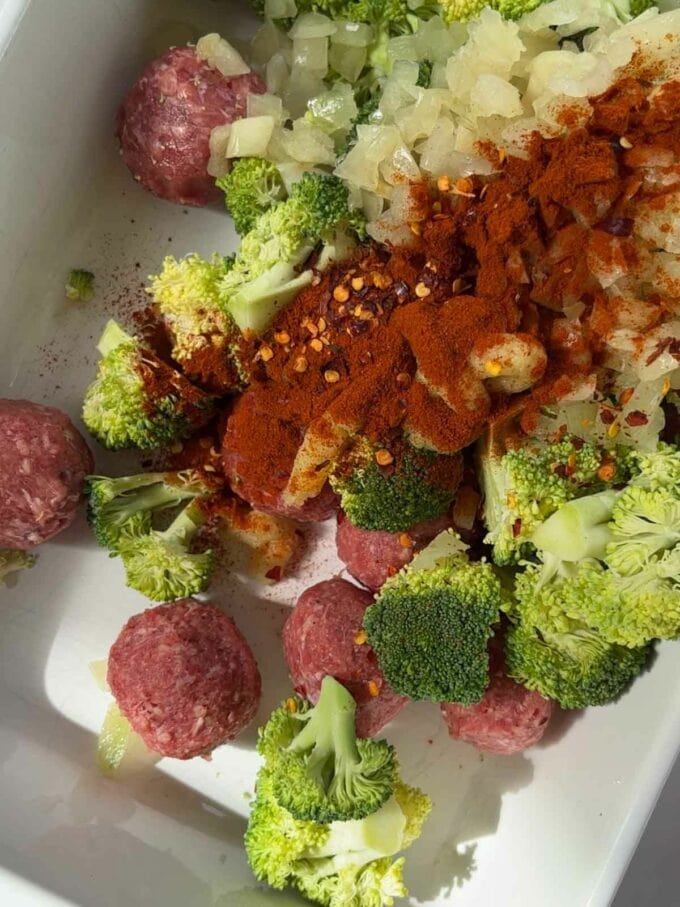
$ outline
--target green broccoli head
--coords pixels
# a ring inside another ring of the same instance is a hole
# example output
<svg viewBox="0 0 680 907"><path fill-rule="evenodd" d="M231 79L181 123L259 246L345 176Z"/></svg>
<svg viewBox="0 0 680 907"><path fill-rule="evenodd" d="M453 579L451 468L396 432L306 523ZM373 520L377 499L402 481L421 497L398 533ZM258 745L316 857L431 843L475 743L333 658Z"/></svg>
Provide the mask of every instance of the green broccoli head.
<svg viewBox="0 0 680 907"><path fill-rule="evenodd" d="M153 601L167 602L192 596L206 590L210 583L214 560L214 554L211 550L195 553L191 551L192 544L206 520L205 513L196 501L192 501L180 513L166 530L160 531L155 530L136 532L127 531L119 538L117 548L124 564L128 586L138 591Z"/></svg>
<svg viewBox="0 0 680 907"><path fill-rule="evenodd" d="M196 388L178 372L168 366L136 339L125 333L113 320L107 324L98 346L103 358L99 362L97 377L86 391L83 407L83 421L93 436L108 449L135 447L141 449L151 449L168 446L190 434L212 416L215 399Z"/></svg>
<svg viewBox="0 0 680 907"><path fill-rule="evenodd" d="M397 770L394 749L385 741L357 740L355 729L356 704L350 693L332 677L324 677L318 704L313 707L305 700L297 698L288 699L272 715L260 733L258 751L264 756L277 802L296 818L323 823L361 819L380 808L393 794L397 778Z"/></svg>
<svg viewBox="0 0 680 907"><path fill-rule="evenodd" d="M440 556L431 565L427 546L409 566L385 583L372 606L365 613L364 626L385 677L396 692L417 700L425 699L437 702L458 702L468 706L480 701L489 682L488 642L499 619L503 596L500 582L489 563L470 562L462 552ZM439 537L430 544L439 552L441 542Z"/></svg>
<svg viewBox="0 0 680 907"><path fill-rule="evenodd" d="M286 191L279 169L274 163L258 158L244 158L235 161L229 174L217 180L217 185L224 191L226 204L233 219L237 232L243 236L255 227L258 217L285 199Z"/></svg>
<svg viewBox="0 0 680 907"><path fill-rule="evenodd" d="M87 270L79 269L74 269L70 272L68 280L65 286L65 292L68 299L72 301L83 302L90 302L94 296L95 289L94 285L95 277L93 273Z"/></svg>
<svg viewBox="0 0 680 907"><path fill-rule="evenodd" d="M396 854L409 846L420 834L431 805L429 798L416 789L398 782L393 796L375 812L361 820L324 824L296 819L276 801L272 776L265 765L258 774L256 795L244 840L248 860L256 877L276 889L294 887L310 900L325 907L390 907L394 898L408 895L402 880L403 858L393 859Z"/></svg>
<svg viewBox="0 0 680 907"><path fill-rule="evenodd" d="M7 577L16 572L33 567L36 560L35 556L25 551L16 549L4 549L0 548L0 585L4 585Z"/></svg>
<svg viewBox="0 0 680 907"><path fill-rule="evenodd" d="M478 16L484 8L488 7L500 13L505 19L518 19L523 15L535 9L547 0L440 0L443 18L448 22L469 20Z"/></svg>
<svg viewBox="0 0 680 907"><path fill-rule="evenodd" d="M220 301L220 283L233 267L233 258L215 254L209 261L192 254L179 260L171 256L165 257L161 273L151 276L148 290L167 327L172 340L172 357L180 364L185 375L220 393L242 388L248 381L248 357L245 352L241 332L230 315L222 307Z"/></svg>
<svg viewBox="0 0 680 907"><path fill-rule="evenodd" d="M121 538L127 535L140 536L150 532L152 525L152 515L201 495L209 494L211 490L203 479L195 472L188 470L183 472L151 473L115 478L100 476L89 476L86 483L86 491L88 502L88 520L99 544L109 549L112 555L117 553Z"/></svg>
<svg viewBox="0 0 680 907"><path fill-rule="evenodd" d="M560 583L560 597L563 610L567 616L597 630L605 641L629 647L639 647L654 639L674 639L680 635L680 588L678 584L680 573L680 550L675 550L634 575L621 576L613 570L608 570L596 561L583 562L571 578Z"/></svg>
<svg viewBox="0 0 680 907"><path fill-rule="evenodd" d="M361 219L350 209L348 189L336 176L314 172L305 174L293 187L289 198L260 215L252 228L243 238L232 268L220 282L220 303L229 313L241 330L261 333L268 327L277 311L289 303L301 289L311 283L313 271L300 269L317 244L333 237L338 229L360 229Z"/></svg>
<svg viewBox="0 0 680 907"><path fill-rule="evenodd" d="M650 654L650 647L628 648L608 643L595 631L585 627L575 628L568 632L544 634L526 622L511 626L506 636L505 649L506 666L509 676L528 688L557 701L565 708L576 709L594 705L604 705L617 699L647 664Z"/></svg>
<svg viewBox="0 0 680 907"><path fill-rule="evenodd" d="M363 529L393 532L404 532L421 522L433 519L445 513L454 497L460 473L459 460L454 457L446 457L425 451L418 451L408 445L396 455L394 462L387 468L380 467L375 458L376 449L363 439L337 467L330 481L333 488L340 496L342 509L353 524Z"/></svg>
<svg viewBox="0 0 680 907"><path fill-rule="evenodd" d="M541 523L568 501L625 482L629 477L632 466L630 455L620 450L605 450L573 436L566 436L561 441L550 444L532 443L499 456L487 448L480 451L480 471L484 500L484 518L488 531L486 541L493 546L493 560L500 565L511 565L529 555L533 549L531 537Z"/></svg>
<svg viewBox="0 0 680 907"><path fill-rule="evenodd" d="M613 509L611 522L612 540L606 548L606 564L618 573L625 576L640 573L657 559L660 553L673 548L680 542L680 494L672 495L667 488L650 489L633 485L624 491L618 499Z"/></svg>

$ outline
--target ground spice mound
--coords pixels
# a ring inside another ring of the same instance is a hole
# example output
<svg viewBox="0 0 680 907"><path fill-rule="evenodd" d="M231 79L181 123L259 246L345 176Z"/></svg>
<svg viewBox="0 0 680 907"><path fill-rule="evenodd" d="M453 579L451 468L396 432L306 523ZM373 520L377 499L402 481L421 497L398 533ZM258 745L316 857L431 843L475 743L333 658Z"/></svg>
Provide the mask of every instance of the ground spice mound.
<svg viewBox="0 0 680 907"><path fill-rule="evenodd" d="M600 275L617 268L633 277L641 264L634 235L638 205L664 206L666 194L680 186L680 81L656 88L642 78L624 78L599 98L590 99L592 114L583 126L549 139L535 132L528 140L525 158L509 156L500 149L485 149L497 170L491 177L451 180L442 176L428 193L423 185L416 186L420 212L409 248L366 247L353 259L323 272L280 316L256 349L255 380L230 417L230 443L239 444L239 472L249 482L283 490L308 425L329 411L386 451L404 440L450 454L470 444L494 418L512 406L515 398L493 392L483 382L494 374L472 374L468 358L472 349L491 348L491 335L520 332L542 343L548 354L548 369L530 377L541 382L523 397L527 414L569 393L601 356L603 335L619 322L623 302L604 290ZM661 319L671 304L652 290L643 301L649 326ZM584 123L582 105L561 111L564 122Z"/></svg>

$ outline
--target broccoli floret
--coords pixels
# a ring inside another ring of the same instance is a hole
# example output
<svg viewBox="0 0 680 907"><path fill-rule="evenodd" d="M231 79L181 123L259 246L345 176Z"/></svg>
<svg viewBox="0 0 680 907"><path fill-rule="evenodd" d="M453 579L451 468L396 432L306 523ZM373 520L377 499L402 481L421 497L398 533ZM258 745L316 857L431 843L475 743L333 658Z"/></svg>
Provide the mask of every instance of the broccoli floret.
<svg viewBox="0 0 680 907"><path fill-rule="evenodd" d="M220 282L221 303L231 315L241 330L260 333L266 329L277 311L291 301L300 290L312 281L312 270L298 272L317 244L332 236L335 230L344 225L351 226L356 217L349 207L348 190L338 178L327 174L307 173L294 186L288 199L261 215L252 230L244 236L232 269Z"/></svg>
<svg viewBox="0 0 680 907"><path fill-rule="evenodd" d="M205 591L210 582L214 559L212 550L192 554L190 546L206 521L206 515L197 502L192 500L165 531L127 532L119 538L118 549L126 571L127 584L153 601L166 602L184 598Z"/></svg>
<svg viewBox="0 0 680 907"><path fill-rule="evenodd" d="M440 0L442 9L442 16L447 22L460 21L466 21L475 17L486 7L496 10L506 19L518 19L523 15L535 9L547 0Z"/></svg>
<svg viewBox="0 0 680 907"><path fill-rule="evenodd" d="M671 489L648 490L633 484L621 492L608 491L569 502L540 526L531 538L543 563L540 567L530 566L517 579L515 592L521 621L529 621L542 632L560 632L568 629L573 620L597 631L606 642L632 647L642 646L653 639L676 638L680 633L680 552L672 522L677 518L677 498Z"/></svg>
<svg viewBox="0 0 680 907"><path fill-rule="evenodd" d="M650 647L628 648L606 643L598 633L585 627L577 627L565 633L541 633L529 624L523 623L510 627L505 640L506 669L509 675L528 688L557 701L565 708L576 709L594 705L603 705L617 699L647 664L650 654Z"/></svg>
<svg viewBox="0 0 680 907"><path fill-rule="evenodd" d="M568 501L626 481L632 466L630 455L621 450L605 450L573 436L566 436L561 441L550 444L533 443L500 455L484 443L480 450L480 471L484 501L484 520L489 531L485 541L493 546L493 560L500 565L514 564L532 552L531 537L539 525Z"/></svg>
<svg viewBox="0 0 680 907"><path fill-rule="evenodd" d="M190 471L149 473L117 478L90 476L87 480L86 490L88 501L88 520L100 545L108 548L113 554L117 554L120 538L126 534L143 535L151 531L153 514L178 505L184 501L210 493L210 489L197 473Z"/></svg>
<svg viewBox="0 0 680 907"><path fill-rule="evenodd" d="M631 486L623 492L617 500L612 512L611 529L613 537L606 550L606 564L621 575L631 575L644 570L660 552L674 548L680 541L680 495L672 496L666 488L652 490L637 486Z"/></svg>
<svg viewBox="0 0 680 907"><path fill-rule="evenodd" d="M27 553L26 551L14 549L4 549L0 548L0 585L4 585L6 579L10 574L33 567L36 560L35 556Z"/></svg>
<svg viewBox="0 0 680 907"><path fill-rule="evenodd" d="M231 317L220 305L220 283L233 267L233 258L214 254L210 262L192 254L179 260L169 256L164 259L162 271L157 275L151 276L148 290L167 326L173 341L172 356L181 366L186 375L221 392L242 388L248 381L248 370L241 332ZM223 357L217 366L215 362L215 350L222 351Z"/></svg>
<svg viewBox="0 0 680 907"><path fill-rule="evenodd" d="M69 300L81 302L90 302L94 296L94 282L95 278L93 273L89 271L81 269L72 269L65 287L66 296Z"/></svg>
<svg viewBox="0 0 680 907"><path fill-rule="evenodd" d="M471 563L461 549L462 545L455 535L448 533L443 536L450 539L450 554L446 555L439 536L431 544L438 554L432 565L427 546L409 566L385 583L372 606L365 612L364 627L385 676L395 691L416 700L425 699L437 702L458 702L468 706L480 701L489 682L487 645L499 616L503 595L500 582L489 564L482 562Z"/></svg>
<svg viewBox="0 0 680 907"><path fill-rule="evenodd" d="M322 823L361 819L380 808L393 794L397 778L397 769L393 748L385 741L357 740L355 729L356 703L348 691L332 677L324 677L317 705L313 707L304 699L291 698L275 711L260 733L258 750L263 756L272 779L274 797L280 805L296 818Z"/></svg>
<svg viewBox="0 0 680 907"><path fill-rule="evenodd" d="M226 204L233 219L237 232L243 236L256 226L257 218L286 198L286 190L278 167L273 163L257 158L244 158L234 162L231 172L226 176L217 180L217 186L224 191Z"/></svg>
<svg viewBox="0 0 680 907"><path fill-rule="evenodd" d="M455 495L457 471L455 462L449 465L448 458L429 452L416 450L408 445L387 469L381 468L375 460L375 449L367 441L361 441L337 468L330 481L333 488L340 496L342 509L353 524L364 529L392 532L405 532L420 522L433 519L445 512Z"/></svg>
<svg viewBox="0 0 680 907"><path fill-rule="evenodd" d="M295 887L309 900L325 907L389 907L395 897L403 897L408 894L402 880L403 858L391 859L408 846L420 835L423 823L431 807L430 799L418 790L398 782L393 796L376 812L361 820L323 824L296 819L276 801L271 773L265 765L258 774L257 791L244 840L248 860L256 877L276 889Z"/></svg>
<svg viewBox="0 0 680 907"><path fill-rule="evenodd" d="M151 449L167 446L187 436L211 417L215 399L195 387L178 372L168 366L136 339L123 331L115 321L109 321L98 344L102 358L99 363L97 377L86 391L83 408L83 421L93 436L109 449L132 447Z"/></svg>
<svg viewBox="0 0 680 907"><path fill-rule="evenodd" d="M660 443L656 451L646 452L635 452L634 459L636 468L634 481L636 485L654 490L661 488L675 489L680 494L680 448L670 444Z"/></svg>

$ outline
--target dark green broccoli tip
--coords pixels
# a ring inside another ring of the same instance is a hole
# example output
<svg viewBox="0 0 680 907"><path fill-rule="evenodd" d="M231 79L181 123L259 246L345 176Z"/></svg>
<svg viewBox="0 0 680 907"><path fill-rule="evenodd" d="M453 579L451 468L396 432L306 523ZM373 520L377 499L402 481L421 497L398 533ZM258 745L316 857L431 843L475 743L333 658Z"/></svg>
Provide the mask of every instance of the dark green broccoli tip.
<svg viewBox="0 0 680 907"><path fill-rule="evenodd" d="M313 708L306 700L292 698L283 703L272 715L260 733L258 750L263 756L272 781L274 797L279 804L297 819L326 823L361 819L377 811L393 793L398 778L394 749L384 740L357 740L355 729L356 702L346 689L330 676L323 679L319 702Z"/></svg>
<svg viewBox="0 0 680 907"><path fill-rule="evenodd" d="M226 176L217 180L217 186L224 191L226 205L233 219L237 231L242 237L254 227L259 216L286 198L286 190L278 167L271 162L256 158L243 158L235 162L230 173Z"/></svg>
<svg viewBox="0 0 680 907"><path fill-rule="evenodd" d="M139 534L125 533L118 541L118 551L125 567L128 586L138 591L153 601L166 602L188 597L205 591L210 583L214 561L214 553L210 551L195 553L191 551L192 544L206 520L205 515L196 502L190 502L165 531L153 530Z"/></svg>
<svg viewBox="0 0 680 907"><path fill-rule="evenodd" d="M457 702L469 706L481 700L489 680L488 642L498 621L502 600L501 585L489 564L469 563L464 556L445 558L429 570L407 570L390 579L383 587L374 604L365 613L364 626L385 677L396 692L416 700L431 700L437 702Z"/></svg>
<svg viewBox="0 0 680 907"><path fill-rule="evenodd" d="M375 461L372 450L361 456L355 468L350 461L331 480L332 487L340 496L342 510L353 524L363 529L395 533L407 531L420 522L431 520L445 513L455 495L455 481L450 487L440 484L444 461L440 455L407 450L397 460L392 472L381 469ZM457 477L458 470L452 461L450 471L451 477Z"/></svg>
<svg viewBox="0 0 680 907"><path fill-rule="evenodd" d="M291 202L300 207L305 217L309 236L315 239L345 223L349 224L354 214L349 207L349 194L346 185L337 177L331 174L319 173L305 173L300 181L294 184L291 191Z"/></svg>
<svg viewBox="0 0 680 907"><path fill-rule="evenodd" d="M211 492L197 474L188 471L175 473L150 473L117 478L90 475L86 482L87 507L88 520L99 544L107 548L115 555L122 537L144 535L151 531L153 514L176 506L185 501Z"/></svg>
<svg viewBox="0 0 680 907"><path fill-rule="evenodd" d="M93 273L89 271L81 269L72 269L65 287L66 296L69 300L81 302L89 302L94 296L95 289L94 284L95 277Z"/></svg>
<svg viewBox="0 0 680 907"><path fill-rule="evenodd" d="M166 447L186 437L210 419L214 409L214 398L195 387L177 371L169 367L112 321L107 326L98 345L102 356L95 381L87 388L83 406L83 421L93 436L108 449L130 448L151 449Z"/></svg>
<svg viewBox="0 0 680 907"><path fill-rule="evenodd" d="M509 676L528 688L557 701L563 708L576 709L607 704L617 699L647 665L652 649L648 646L630 648L606 643L596 632L585 628L567 633L541 634L532 628L520 624L511 627L507 634L505 647L506 663Z"/></svg>

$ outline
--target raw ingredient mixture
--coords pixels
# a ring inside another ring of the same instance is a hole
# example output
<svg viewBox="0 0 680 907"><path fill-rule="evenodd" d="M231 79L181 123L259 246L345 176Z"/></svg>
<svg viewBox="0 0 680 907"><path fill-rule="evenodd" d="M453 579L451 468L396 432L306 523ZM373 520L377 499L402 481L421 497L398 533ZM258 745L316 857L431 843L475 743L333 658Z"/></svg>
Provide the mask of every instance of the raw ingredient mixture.
<svg viewBox="0 0 680 907"><path fill-rule="evenodd" d="M97 374L84 396L83 422L100 446L144 450L148 471L120 477L94 475L87 445L61 412L22 401L0 400L1 470L19 478L0 498L0 578L34 562L29 550L70 524L84 495L95 538L123 566L128 584L157 605L129 619L108 655L110 705L99 742L99 767L114 774L136 733L152 753L182 759L206 756L252 723L260 701L261 675L247 641L215 601L198 601L222 568L221 552L237 546L249 552L251 574L261 582L279 582L297 570L305 523L337 520L336 549L352 580L329 576L302 593L284 625L282 645L293 687L258 733L261 767L244 845L255 877L277 889L291 886L325 907L386 907L405 894L402 852L418 837L431 805L429 796L402 781L394 748L378 736L408 701L436 701L451 738L504 757L539 743L555 711L611 704L648 665L656 641L680 636L680 453L677 433L680 379L680 10L598 0L499 3L257 0L264 23L244 49L213 33L152 61L120 106L116 127L122 158L142 187L171 202L199 206L224 200L241 240L237 251L166 258L148 284L149 306L124 327L111 320L103 329ZM92 273L73 271L68 296L86 302L95 287Z"/></svg>

